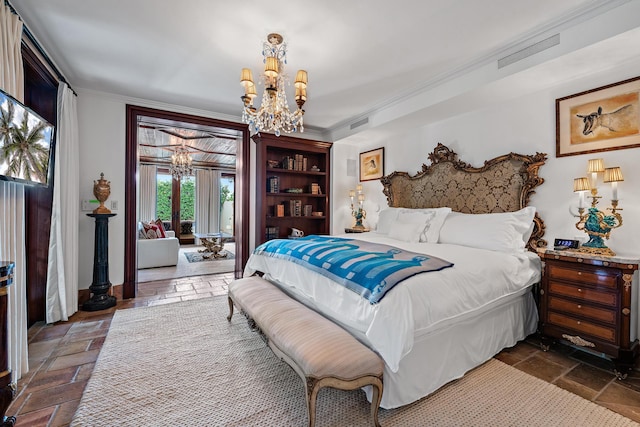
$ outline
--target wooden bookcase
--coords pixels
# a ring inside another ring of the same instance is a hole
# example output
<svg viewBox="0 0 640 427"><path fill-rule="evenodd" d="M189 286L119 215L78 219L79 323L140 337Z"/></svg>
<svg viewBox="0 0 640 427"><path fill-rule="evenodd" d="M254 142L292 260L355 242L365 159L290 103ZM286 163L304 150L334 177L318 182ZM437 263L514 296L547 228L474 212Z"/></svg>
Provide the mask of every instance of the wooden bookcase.
<svg viewBox="0 0 640 427"><path fill-rule="evenodd" d="M306 234L330 234L330 157L331 143L284 136L277 137L271 134L257 134L252 137L257 146L256 183L256 246L272 238L287 238L291 233L292 227L301 230ZM296 200L300 209L296 212ZM319 192L312 187L319 187ZM285 207L279 209L279 205Z"/></svg>

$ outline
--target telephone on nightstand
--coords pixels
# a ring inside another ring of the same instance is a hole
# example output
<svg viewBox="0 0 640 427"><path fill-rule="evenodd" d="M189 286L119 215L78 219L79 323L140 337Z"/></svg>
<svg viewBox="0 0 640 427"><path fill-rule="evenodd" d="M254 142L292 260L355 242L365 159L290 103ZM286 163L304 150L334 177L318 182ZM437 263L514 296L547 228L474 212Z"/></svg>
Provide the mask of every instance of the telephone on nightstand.
<svg viewBox="0 0 640 427"><path fill-rule="evenodd" d="M579 240L567 239L555 239L554 244L554 250L579 249L579 244L580 244Z"/></svg>

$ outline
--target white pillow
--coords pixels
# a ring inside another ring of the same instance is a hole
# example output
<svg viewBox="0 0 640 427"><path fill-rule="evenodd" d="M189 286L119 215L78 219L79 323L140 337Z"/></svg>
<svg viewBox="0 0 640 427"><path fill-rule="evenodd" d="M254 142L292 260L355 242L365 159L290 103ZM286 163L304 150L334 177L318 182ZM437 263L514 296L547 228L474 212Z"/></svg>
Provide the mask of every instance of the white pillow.
<svg viewBox="0 0 640 427"><path fill-rule="evenodd" d="M403 209L399 212L397 220L398 222L407 223L414 223L423 224L423 228L420 234L419 241L421 242L438 243L440 230L447 216L451 211L451 209L447 207L442 208L405 209Z"/></svg>
<svg viewBox="0 0 640 427"><path fill-rule="evenodd" d="M466 214L454 212L448 215L440 231L440 243L455 244L510 253L525 251L525 237L529 232L535 213L535 207L526 207L516 212L481 214Z"/></svg>
<svg viewBox="0 0 640 427"><path fill-rule="evenodd" d="M388 234L392 224L395 223L399 212L403 209L399 208L388 207L383 209L379 212L377 225L376 232L383 234Z"/></svg>
<svg viewBox="0 0 640 427"><path fill-rule="evenodd" d="M422 231L424 227L423 224L418 223L402 222L397 221L392 224L391 225L389 230L388 237L398 240L408 242L415 243L419 242L419 238Z"/></svg>

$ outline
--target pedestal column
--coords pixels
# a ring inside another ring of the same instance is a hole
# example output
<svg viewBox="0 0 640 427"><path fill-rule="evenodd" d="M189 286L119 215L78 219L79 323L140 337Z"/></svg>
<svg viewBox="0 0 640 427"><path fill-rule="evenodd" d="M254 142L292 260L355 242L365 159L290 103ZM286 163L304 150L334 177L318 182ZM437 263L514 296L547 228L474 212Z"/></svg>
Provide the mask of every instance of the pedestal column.
<svg viewBox="0 0 640 427"><path fill-rule="evenodd" d="M15 391L11 381L11 373L8 366L8 318L7 314L8 304L8 286L12 284L14 263L5 261L0 261L0 426L5 427L13 427L16 421L15 417L6 417L5 413L10 404L13 399Z"/></svg>
<svg viewBox="0 0 640 427"><path fill-rule="evenodd" d="M108 214L98 214L92 213L86 215L95 218L95 234L94 253L93 276L93 282L89 288L92 293L92 297L82 305L83 310L88 311L96 311L112 307L116 305L116 300L115 296L110 296L109 291L111 284L109 280L108 247L108 224L109 218L117 215L112 213Z"/></svg>

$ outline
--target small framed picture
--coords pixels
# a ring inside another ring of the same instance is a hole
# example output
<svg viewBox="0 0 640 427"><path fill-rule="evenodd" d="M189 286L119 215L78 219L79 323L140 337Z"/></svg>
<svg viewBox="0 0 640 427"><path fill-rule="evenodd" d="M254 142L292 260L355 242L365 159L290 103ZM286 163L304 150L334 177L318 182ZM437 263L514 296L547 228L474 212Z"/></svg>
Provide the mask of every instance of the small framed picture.
<svg viewBox="0 0 640 427"><path fill-rule="evenodd" d="M384 176L384 147L361 153L359 154L360 174L360 181L366 181L379 179Z"/></svg>
<svg viewBox="0 0 640 427"><path fill-rule="evenodd" d="M640 76L632 79L626 80L565 97L556 100L556 157L568 156L582 154L630 148L640 147Z"/></svg>

